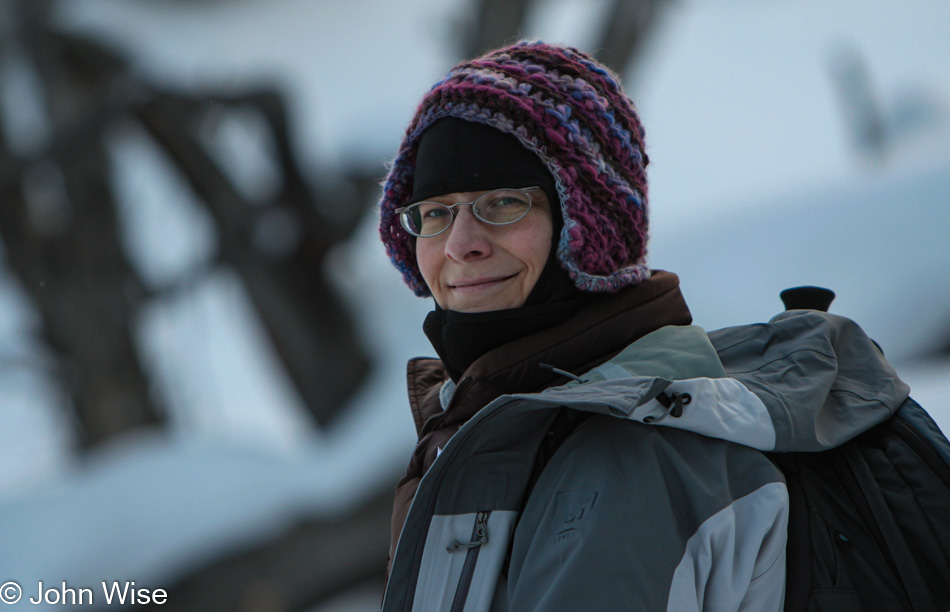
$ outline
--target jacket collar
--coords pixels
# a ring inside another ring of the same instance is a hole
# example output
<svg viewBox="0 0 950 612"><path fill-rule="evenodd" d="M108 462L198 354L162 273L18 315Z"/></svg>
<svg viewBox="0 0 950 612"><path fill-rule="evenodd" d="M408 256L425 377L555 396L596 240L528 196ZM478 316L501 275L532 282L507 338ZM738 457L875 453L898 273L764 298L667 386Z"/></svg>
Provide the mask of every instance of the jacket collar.
<svg viewBox="0 0 950 612"><path fill-rule="evenodd" d="M646 281L612 295L593 295L571 318L559 324L500 346L479 358L463 373L448 408L443 411L439 399L439 390L447 375L437 359L414 359L409 362L408 371L409 402L419 435L440 428L461 425L485 405L502 394L534 392L568 380L538 364L546 363L569 372L584 372L614 356L629 344L649 333L667 325L689 325L692 317L679 289L679 278L674 274L658 270Z"/></svg>

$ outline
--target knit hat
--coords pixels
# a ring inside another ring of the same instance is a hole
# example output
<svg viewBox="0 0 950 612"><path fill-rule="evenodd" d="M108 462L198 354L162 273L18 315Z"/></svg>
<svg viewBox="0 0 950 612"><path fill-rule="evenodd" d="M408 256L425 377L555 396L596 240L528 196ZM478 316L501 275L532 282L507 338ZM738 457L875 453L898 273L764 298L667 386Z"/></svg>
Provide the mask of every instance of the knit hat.
<svg viewBox="0 0 950 612"><path fill-rule="evenodd" d="M526 148L513 136L481 123L476 123L453 117L446 117L436 121L423 132L418 142L413 172L413 187L408 204L451 193L470 192L503 188L521 188L537 186L545 191L553 211L558 207L556 183L540 158Z"/></svg>
<svg viewBox="0 0 950 612"><path fill-rule="evenodd" d="M521 42L456 66L425 95L409 125L386 181L380 203L380 231L388 256L418 297L430 295L416 263L411 237L402 227L394 211L412 198L417 149L422 133L440 118L451 117L487 125L511 135L540 158L556 183L563 224L557 244L557 259L580 291L613 292L649 277L645 261L647 234L647 183L645 169L648 162L643 143L644 131L631 101L623 93L617 77L608 69L577 49L536 42Z"/></svg>

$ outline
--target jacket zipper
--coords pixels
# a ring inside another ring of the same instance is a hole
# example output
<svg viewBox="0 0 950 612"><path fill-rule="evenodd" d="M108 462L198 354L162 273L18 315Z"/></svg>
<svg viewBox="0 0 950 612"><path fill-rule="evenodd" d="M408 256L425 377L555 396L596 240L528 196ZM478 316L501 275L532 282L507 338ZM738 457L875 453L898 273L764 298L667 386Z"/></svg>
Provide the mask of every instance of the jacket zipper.
<svg viewBox="0 0 950 612"><path fill-rule="evenodd" d="M450 462L453 456L447 456L443 462L444 468L439 474L432 488L423 518L423 523L420 535L415 546L404 607L407 612L411 611L420 572L424 547L433 515L441 485L448 471L446 462ZM459 439L455 446L457 448L465 442L480 425L491 420L503 411L497 410L485 418L474 427L465 431L460 431Z"/></svg>
<svg viewBox="0 0 950 612"><path fill-rule="evenodd" d="M477 513L472 535L472 540L468 543L462 543L457 540L447 549L451 553L461 547L468 548L458 585L450 612L462 612L467 598L481 546L488 542L487 521L491 511Z"/></svg>

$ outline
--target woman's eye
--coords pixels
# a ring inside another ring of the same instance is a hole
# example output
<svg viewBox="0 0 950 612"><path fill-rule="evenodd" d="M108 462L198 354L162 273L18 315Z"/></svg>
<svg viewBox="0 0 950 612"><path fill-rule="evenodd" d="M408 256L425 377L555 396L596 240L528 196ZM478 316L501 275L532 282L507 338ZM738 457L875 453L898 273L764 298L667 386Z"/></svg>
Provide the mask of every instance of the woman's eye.
<svg viewBox="0 0 950 612"><path fill-rule="evenodd" d="M442 207L433 207L423 211L422 216L427 219L438 218L448 214L448 210Z"/></svg>
<svg viewBox="0 0 950 612"><path fill-rule="evenodd" d="M496 211L497 213L514 214L524 210L530 203L521 198L514 196L502 196L491 201L486 209L489 211Z"/></svg>
<svg viewBox="0 0 950 612"><path fill-rule="evenodd" d="M492 202L492 206L498 207L502 207L521 204L521 201L516 198L508 196L500 198Z"/></svg>

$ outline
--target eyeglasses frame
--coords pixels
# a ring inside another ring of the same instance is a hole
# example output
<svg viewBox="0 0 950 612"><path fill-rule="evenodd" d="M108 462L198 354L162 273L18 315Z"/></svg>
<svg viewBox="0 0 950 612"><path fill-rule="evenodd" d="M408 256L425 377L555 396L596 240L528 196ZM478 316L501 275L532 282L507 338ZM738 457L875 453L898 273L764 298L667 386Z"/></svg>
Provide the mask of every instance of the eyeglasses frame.
<svg viewBox="0 0 950 612"><path fill-rule="evenodd" d="M528 197L529 205L523 216L512 221L496 223L485 220L476 214L473 207L473 216L481 222L493 226L501 226L510 225L522 220L527 216L533 206L534 202L529 191L540 190L541 186L533 186L522 188L498 188L487 191L471 202L456 202L452 204L446 204L432 200L424 200L402 207L395 209L395 213L399 216L400 224L410 235L416 238L429 238L437 236L448 230L454 222L458 214L457 207L459 206L468 205L472 206L486 196L499 191L516 191L525 193ZM402 213L415 206L427 203L438 204L449 209L452 219L446 227L434 234L426 236L421 236L414 233L407 227Z"/></svg>

